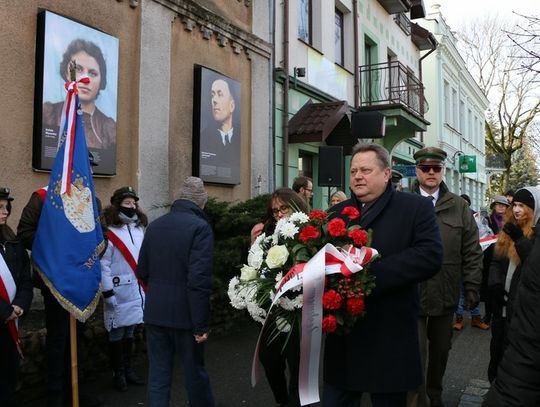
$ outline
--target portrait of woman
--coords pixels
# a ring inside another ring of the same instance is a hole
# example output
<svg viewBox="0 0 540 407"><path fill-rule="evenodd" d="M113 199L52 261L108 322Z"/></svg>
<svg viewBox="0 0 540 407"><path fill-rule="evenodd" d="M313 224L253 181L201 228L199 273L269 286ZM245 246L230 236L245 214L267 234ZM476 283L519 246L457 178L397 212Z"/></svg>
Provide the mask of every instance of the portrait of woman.
<svg viewBox="0 0 540 407"><path fill-rule="evenodd" d="M36 83L36 104L35 153L33 159L34 168L47 170L52 168L61 135L60 125L63 105L66 95L65 83L71 81L70 66L74 61L76 81L86 76L89 80L87 83L79 82L77 86L87 147L95 157L97 165L94 169L94 174L111 175L116 174L116 139L118 68L118 39L96 29L48 11L39 14L38 23L39 34L38 39L38 55L42 50L43 58L36 61L37 77L42 79Z"/></svg>

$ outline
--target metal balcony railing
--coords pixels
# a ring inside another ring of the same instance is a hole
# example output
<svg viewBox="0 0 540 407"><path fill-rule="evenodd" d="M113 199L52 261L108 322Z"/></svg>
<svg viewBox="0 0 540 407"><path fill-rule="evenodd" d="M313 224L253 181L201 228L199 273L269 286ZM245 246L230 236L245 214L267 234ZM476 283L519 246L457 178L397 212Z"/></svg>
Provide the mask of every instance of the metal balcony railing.
<svg viewBox="0 0 540 407"><path fill-rule="evenodd" d="M409 36L411 35L411 23L409 19L405 14L405 13L394 14L394 19L395 23L399 26L404 33Z"/></svg>
<svg viewBox="0 0 540 407"><path fill-rule="evenodd" d="M425 111L424 87L421 81L404 65L397 61L391 62L360 66L360 89L361 87L360 104L361 107L379 106L382 108L400 105L407 108L420 117L423 117Z"/></svg>

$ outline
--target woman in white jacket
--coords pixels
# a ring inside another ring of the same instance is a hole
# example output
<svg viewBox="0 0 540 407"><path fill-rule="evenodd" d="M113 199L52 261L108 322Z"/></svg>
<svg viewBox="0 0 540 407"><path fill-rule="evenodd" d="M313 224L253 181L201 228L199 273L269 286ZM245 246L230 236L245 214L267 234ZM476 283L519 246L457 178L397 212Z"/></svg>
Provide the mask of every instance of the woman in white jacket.
<svg viewBox="0 0 540 407"><path fill-rule="evenodd" d="M114 373L113 382L116 389L120 391L127 391L127 383L142 385L146 382L139 378L131 368L131 356L133 344L133 336L136 325L143 323L143 314L145 295L143 286L138 281L135 273L139 251L143 240L145 227L148 223L147 217L139 208L137 203L139 199L133 187L127 186L116 190L110 200L112 204L103 210L105 219L108 229L107 234L108 242L107 249L101 260L102 278L102 289L104 300L104 323L109 335L111 365Z"/></svg>

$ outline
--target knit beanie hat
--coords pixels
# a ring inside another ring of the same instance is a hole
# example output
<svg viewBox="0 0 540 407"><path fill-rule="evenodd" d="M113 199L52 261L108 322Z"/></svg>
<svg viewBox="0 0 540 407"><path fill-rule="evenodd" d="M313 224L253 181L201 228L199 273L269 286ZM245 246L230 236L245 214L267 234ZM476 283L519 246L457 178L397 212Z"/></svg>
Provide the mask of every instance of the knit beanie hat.
<svg viewBox="0 0 540 407"><path fill-rule="evenodd" d="M514 202L519 202L524 204L534 210L535 208L535 202L534 198L532 194L528 189L524 188L522 188L517 191L514 196L513 201Z"/></svg>
<svg viewBox="0 0 540 407"><path fill-rule="evenodd" d="M178 195L178 199L185 199L193 202L201 208L205 207L208 197L208 195L204 187L203 181L197 177L190 176L184 180L183 184L180 188Z"/></svg>

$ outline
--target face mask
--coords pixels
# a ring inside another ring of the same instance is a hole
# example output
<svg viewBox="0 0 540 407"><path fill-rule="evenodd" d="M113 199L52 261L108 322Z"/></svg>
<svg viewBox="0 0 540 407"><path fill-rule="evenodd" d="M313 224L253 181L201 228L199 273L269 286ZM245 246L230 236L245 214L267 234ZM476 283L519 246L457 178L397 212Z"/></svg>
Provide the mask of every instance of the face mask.
<svg viewBox="0 0 540 407"><path fill-rule="evenodd" d="M123 213L126 216L130 218L134 216L136 213L136 209L134 208L121 207L123 206L119 207L119 212Z"/></svg>

